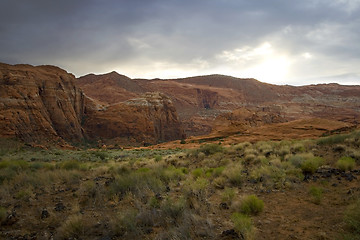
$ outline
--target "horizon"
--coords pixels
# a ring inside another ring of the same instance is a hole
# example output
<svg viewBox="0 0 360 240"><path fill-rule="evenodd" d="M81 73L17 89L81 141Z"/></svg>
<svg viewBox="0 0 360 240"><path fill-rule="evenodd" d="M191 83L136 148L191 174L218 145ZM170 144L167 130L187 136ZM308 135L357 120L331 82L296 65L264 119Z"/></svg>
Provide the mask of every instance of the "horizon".
<svg viewBox="0 0 360 240"><path fill-rule="evenodd" d="M242 78L253 78L265 83L297 86L313 84L336 83L343 85L360 85L360 79L360 31L360 0L336 0L331 2L324 0L306 0L294 3L283 0L268 1L222 0L197 1L179 0L169 1L163 0L147 1L143 0L99 2L95 0L50 2L42 0L31 1L20 0L0 2L0 53L0 61L11 64L20 63L35 65L41 64L58 66L72 73L78 77L93 72L97 74L116 71L132 78L150 79L154 78L171 79L205 75L218 74Z"/></svg>

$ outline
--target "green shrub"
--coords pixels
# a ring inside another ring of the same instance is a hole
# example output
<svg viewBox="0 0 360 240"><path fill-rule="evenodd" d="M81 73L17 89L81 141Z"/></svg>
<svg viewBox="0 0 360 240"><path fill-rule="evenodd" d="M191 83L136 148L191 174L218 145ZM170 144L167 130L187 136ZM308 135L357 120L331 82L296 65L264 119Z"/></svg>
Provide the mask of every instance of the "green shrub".
<svg viewBox="0 0 360 240"><path fill-rule="evenodd" d="M250 195L246 197L241 201L240 210L240 212L244 214L252 215L256 215L263 211L264 207L264 202L256 196L254 195Z"/></svg>
<svg viewBox="0 0 360 240"><path fill-rule="evenodd" d="M194 178L196 179L203 176L204 174L204 169L200 168L196 168L198 169L195 169L191 172Z"/></svg>
<svg viewBox="0 0 360 240"><path fill-rule="evenodd" d="M346 239L359 239L360 233L360 200L356 200L358 201L351 205L350 205L345 212L344 221L346 225L346 229L349 233L349 238Z"/></svg>
<svg viewBox="0 0 360 240"><path fill-rule="evenodd" d="M162 160L162 156L160 155L156 155L154 158L155 162L158 162Z"/></svg>
<svg viewBox="0 0 360 240"><path fill-rule="evenodd" d="M234 189L230 188L225 188L223 193L222 194L222 202L224 202L230 205L232 203L234 196L235 198L235 193Z"/></svg>
<svg viewBox="0 0 360 240"><path fill-rule="evenodd" d="M223 173L228 179L231 184L237 186L241 186L241 185L243 182L245 177L242 171L243 171L243 169L241 165L239 164L235 165L231 165L226 168Z"/></svg>
<svg viewBox="0 0 360 240"><path fill-rule="evenodd" d="M221 145L215 144L204 144L206 145L202 145L199 149L199 152L203 152L206 156L214 154L218 152L222 152L224 149Z"/></svg>
<svg viewBox="0 0 360 240"><path fill-rule="evenodd" d="M238 233L241 237L241 239L247 240L251 240L255 239L255 229L253 225L252 221L250 217L246 215L238 213L233 213L231 217L231 219L234 224L234 228Z"/></svg>
<svg viewBox="0 0 360 240"><path fill-rule="evenodd" d="M323 196L323 189L318 187L312 186L311 186L309 190L309 194L313 197L312 202L318 205L320 204Z"/></svg>
<svg viewBox="0 0 360 240"><path fill-rule="evenodd" d="M317 140L317 144L322 145L329 145L334 144L343 143L345 139L346 139L350 136L347 134L337 134L339 135L335 135L321 138Z"/></svg>
<svg viewBox="0 0 360 240"><path fill-rule="evenodd" d="M301 169L302 169L304 173L315 173L315 172L320 166L324 164L324 159L320 157L315 157L307 159L301 164Z"/></svg>
<svg viewBox="0 0 360 240"><path fill-rule="evenodd" d="M355 160L353 158L349 157L343 157L339 159L336 163L336 167L340 169L341 170L345 171L354 169L354 168L356 165Z"/></svg>
<svg viewBox="0 0 360 240"><path fill-rule="evenodd" d="M186 142L183 138L180 142L180 144L186 144Z"/></svg>

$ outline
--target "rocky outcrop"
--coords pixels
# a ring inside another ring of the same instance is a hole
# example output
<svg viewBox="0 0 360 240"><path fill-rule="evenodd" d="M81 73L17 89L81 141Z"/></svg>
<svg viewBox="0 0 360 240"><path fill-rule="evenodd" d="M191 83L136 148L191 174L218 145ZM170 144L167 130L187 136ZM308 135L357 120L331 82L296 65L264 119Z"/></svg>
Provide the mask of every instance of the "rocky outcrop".
<svg viewBox="0 0 360 240"><path fill-rule="evenodd" d="M107 140L111 139L115 143L130 145L150 144L183 138L183 133L175 108L170 99L163 94L157 93L149 93L139 97L139 93L131 95L138 97L127 101L110 105L84 95L81 89L75 85L75 77L60 68L49 66L12 65L0 64L0 137L17 138L29 143L34 143L43 145L62 144L78 142L86 138ZM112 73L105 76L110 79L117 79L119 84L127 84L125 87L132 91L141 91L141 89L122 76L120 76L124 81L120 82L118 74Z"/></svg>
<svg viewBox="0 0 360 240"><path fill-rule="evenodd" d="M176 111L169 97L163 94L157 93L147 93L140 97L116 104L108 106L107 108L91 112L85 122L84 127L92 138L97 138L102 140L111 139L116 142L123 144L138 144L142 145L151 144L183 138L184 136Z"/></svg>
<svg viewBox="0 0 360 240"><path fill-rule="evenodd" d="M82 91L74 85L75 76L59 68L51 66L43 66L35 67L28 65L14 65L0 64L0 137L14 137L19 138L27 142L38 143L50 143L59 142L64 143L64 140L71 141L78 141L82 139L84 135L81 125L81 120L83 116L84 106L84 95Z"/></svg>

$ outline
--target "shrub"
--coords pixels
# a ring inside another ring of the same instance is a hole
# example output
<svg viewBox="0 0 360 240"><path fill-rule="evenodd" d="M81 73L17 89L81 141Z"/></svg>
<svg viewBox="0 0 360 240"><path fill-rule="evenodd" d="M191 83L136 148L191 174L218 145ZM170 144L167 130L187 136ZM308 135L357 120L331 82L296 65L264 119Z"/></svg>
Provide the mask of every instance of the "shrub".
<svg viewBox="0 0 360 240"><path fill-rule="evenodd" d="M92 153L94 154L93 155L99 158L103 161L106 160L107 157L108 159L109 155L107 152L103 151L96 151Z"/></svg>
<svg viewBox="0 0 360 240"><path fill-rule="evenodd" d="M240 186L242 183L244 179L244 177L242 171L243 170L240 164L236 165L231 165L226 168L223 173L228 179L230 183L236 186Z"/></svg>
<svg viewBox="0 0 360 240"><path fill-rule="evenodd" d="M317 144L322 145L327 145L334 144L343 143L345 139L349 137L349 135L345 134L340 134L336 135L330 136L322 138L321 138L317 140Z"/></svg>
<svg viewBox="0 0 360 240"><path fill-rule="evenodd" d="M301 164L301 169L302 169L304 173L315 173L315 172L320 166L324 164L324 159L320 157L315 157L307 159Z"/></svg>
<svg viewBox="0 0 360 240"><path fill-rule="evenodd" d="M359 239L360 233L360 200L356 200L358 201L348 207L345 213L344 219L348 232L350 232L348 240L349 239ZM357 238L354 237L358 236L357 237Z"/></svg>
<svg viewBox="0 0 360 240"><path fill-rule="evenodd" d="M310 195L313 197L312 202L318 205L320 204L322 199L323 193L323 189L318 187L312 186L311 186L309 190Z"/></svg>
<svg viewBox="0 0 360 240"><path fill-rule="evenodd" d="M192 172L193 177L196 179L203 176L204 174L204 170L201 168L196 168L198 169L194 169Z"/></svg>
<svg viewBox="0 0 360 240"><path fill-rule="evenodd" d="M183 214L186 206L186 201L182 198L177 200L171 199L166 199L162 205L161 207L162 213L165 218L170 218L176 220L180 218Z"/></svg>
<svg viewBox="0 0 360 240"><path fill-rule="evenodd" d="M336 167L343 171L352 170L355 166L356 164L354 159L350 157L343 157L339 159L336 163Z"/></svg>
<svg viewBox="0 0 360 240"><path fill-rule="evenodd" d="M223 193L222 196L222 202L224 202L230 205L232 203L234 196L235 198L235 193L234 189L230 188L225 188Z"/></svg>
<svg viewBox="0 0 360 240"><path fill-rule="evenodd" d="M224 149L221 145L215 144L205 144L207 145L203 145L199 148L199 152L203 152L206 156L214 154L218 152L222 152Z"/></svg>
<svg viewBox="0 0 360 240"><path fill-rule="evenodd" d="M183 138L180 142L180 144L186 144L186 142Z"/></svg>
<svg viewBox="0 0 360 240"><path fill-rule="evenodd" d="M76 160L67 160L63 162L60 165L61 168L67 170L72 170L76 169L76 170L80 169L80 162Z"/></svg>
<svg viewBox="0 0 360 240"><path fill-rule="evenodd" d="M240 211L241 213L249 215L249 214L254 215L256 215L263 211L264 207L264 202L260 199L254 195L249 195L242 200L240 207Z"/></svg>
<svg viewBox="0 0 360 240"><path fill-rule="evenodd" d="M158 162L162 160L162 156L160 155L156 155L154 158L155 162Z"/></svg>
<svg viewBox="0 0 360 240"><path fill-rule="evenodd" d="M255 229L252 222L251 218L249 216L238 213L234 213L233 215L232 213L231 219L234 224L234 228L238 233L240 235L240 239L248 240L252 240L255 239Z"/></svg>
<svg viewBox="0 0 360 240"><path fill-rule="evenodd" d="M137 213L134 209L130 209L123 212L122 212L115 217L112 222L111 225L112 230L115 235L123 236L126 233L132 234L137 232L136 217Z"/></svg>
<svg viewBox="0 0 360 240"><path fill-rule="evenodd" d="M58 234L59 233L61 238L64 239L80 239L80 237L84 234L85 230L85 229L82 216L80 215L72 215L68 217L68 218L61 226L58 230Z"/></svg>

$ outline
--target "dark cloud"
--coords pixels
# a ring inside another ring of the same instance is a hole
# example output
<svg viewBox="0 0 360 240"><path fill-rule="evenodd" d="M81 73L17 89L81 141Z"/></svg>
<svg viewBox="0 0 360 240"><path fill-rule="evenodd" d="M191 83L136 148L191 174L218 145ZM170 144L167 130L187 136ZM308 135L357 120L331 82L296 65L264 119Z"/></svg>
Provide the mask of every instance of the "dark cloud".
<svg viewBox="0 0 360 240"><path fill-rule="evenodd" d="M240 77L246 73L254 73L257 65L270 66L271 58L284 64L283 58L292 63L288 73L282 77L290 83L301 84L301 79L349 74L359 76L360 48L358 44L360 36L360 2L356 0L309 0L299 1L275 0L271 1L265 0L252 1L238 0L122 0L118 1L82 0L73 1L21 0L3 0L0 4L0 61L9 63L52 64L62 67L78 75L94 72L102 72L118 69L135 77L152 77L157 74L173 72L173 76L179 73L186 75L210 73L220 71L219 73L236 75ZM268 43L271 49L264 53L258 53L264 43ZM259 80L276 82L276 79L265 78ZM347 60L352 66L343 66ZM237 56L244 53L247 58ZM334 70L334 65L340 68Z"/></svg>

